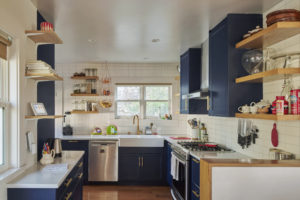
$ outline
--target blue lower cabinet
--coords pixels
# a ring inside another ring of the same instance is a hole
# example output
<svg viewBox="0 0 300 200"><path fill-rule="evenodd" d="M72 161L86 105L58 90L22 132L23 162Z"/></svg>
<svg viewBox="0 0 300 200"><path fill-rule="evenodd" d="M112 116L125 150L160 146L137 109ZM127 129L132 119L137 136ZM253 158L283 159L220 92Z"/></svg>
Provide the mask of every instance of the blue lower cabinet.
<svg viewBox="0 0 300 200"><path fill-rule="evenodd" d="M171 144L169 142L165 142L165 146L166 162L165 167L166 165L166 181L169 186L173 185L172 184L172 180L173 178L171 174L171 151L172 153Z"/></svg>
<svg viewBox="0 0 300 200"><path fill-rule="evenodd" d="M65 150L85 151L85 153L83 159L83 172L84 170L83 181L84 185L87 185L88 183L88 155L89 141L87 140L62 140L62 149Z"/></svg>
<svg viewBox="0 0 300 200"><path fill-rule="evenodd" d="M60 186L59 188L8 188L7 191L7 199L10 200L82 200L83 178L84 173L83 172L83 157L74 167L67 177Z"/></svg>
<svg viewBox="0 0 300 200"><path fill-rule="evenodd" d="M119 147L119 182L122 184L131 184L135 185L135 184L158 185L162 185L166 182L163 175L164 173L163 156L163 148L149 147L145 148L137 147Z"/></svg>
<svg viewBox="0 0 300 200"><path fill-rule="evenodd" d="M191 200L198 199L199 199L200 191L199 192L200 178L200 161L196 158L192 156L191 155L190 162L190 192Z"/></svg>

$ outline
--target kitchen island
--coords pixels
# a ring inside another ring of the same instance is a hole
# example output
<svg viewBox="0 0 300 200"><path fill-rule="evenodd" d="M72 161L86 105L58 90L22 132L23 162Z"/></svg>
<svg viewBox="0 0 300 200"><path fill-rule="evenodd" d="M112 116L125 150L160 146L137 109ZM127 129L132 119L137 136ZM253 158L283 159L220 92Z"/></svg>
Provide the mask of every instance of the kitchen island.
<svg viewBox="0 0 300 200"><path fill-rule="evenodd" d="M54 159L54 164L60 164L67 165L67 169L63 170L45 170L45 166L44 166L39 163L37 163L18 177L17 177L9 183L7 185L8 200L15 200L19 199L26 200L38 200L42 199L47 200L52 200L69 198L74 197L73 199L82 199L82 187L83 165L83 159L84 151L62 151L62 157Z"/></svg>

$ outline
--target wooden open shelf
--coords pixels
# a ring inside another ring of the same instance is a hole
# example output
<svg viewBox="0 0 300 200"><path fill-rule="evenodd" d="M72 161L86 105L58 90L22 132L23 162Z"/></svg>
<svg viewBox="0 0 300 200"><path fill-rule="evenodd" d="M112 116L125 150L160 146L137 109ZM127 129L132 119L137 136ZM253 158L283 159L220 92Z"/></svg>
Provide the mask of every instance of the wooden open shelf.
<svg viewBox="0 0 300 200"><path fill-rule="evenodd" d="M99 77L97 76L72 76L71 79L78 80L99 80Z"/></svg>
<svg viewBox="0 0 300 200"><path fill-rule="evenodd" d="M74 110L70 112L72 113L70 114L96 114L100 112L98 111L86 111Z"/></svg>
<svg viewBox="0 0 300 200"><path fill-rule="evenodd" d="M268 71L258 73L242 77L236 78L235 82L238 83L251 82L256 83L266 81L271 81L283 79L285 75L294 75L292 76L300 75L300 68L283 68L279 69L276 69Z"/></svg>
<svg viewBox="0 0 300 200"><path fill-rule="evenodd" d="M25 33L28 37L29 38L36 43L43 44L62 44L63 42L59 37L54 31L49 31L31 30L26 30Z"/></svg>
<svg viewBox="0 0 300 200"><path fill-rule="evenodd" d="M30 73L26 73L25 76L27 78L36 80L45 81L61 81L64 79L56 74L42 74Z"/></svg>
<svg viewBox="0 0 300 200"><path fill-rule="evenodd" d="M235 117L240 118L244 118L259 119L270 120L281 121L285 121L300 120L300 115L282 115L266 114L249 114L237 113L236 112Z"/></svg>
<svg viewBox="0 0 300 200"><path fill-rule="evenodd" d="M25 119L51 119L62 118L65 116L61 115L44 115L42 116L25 116Z"/></svg>
<svg viewBox="0 0 300 200"><path fill-rule="evenodd" d="M99 94L76 94L72 93L71 96L99 96Z"/></svg>
<svg viewBox="0 0 300 200"><path fill-rule="evenodd" d="M281 41L298 34L300 33L300 22L278 22L249 37L241 41L236 44L236 48L244 48L251 49L264 48L272 45L276 43Z"/></svg>

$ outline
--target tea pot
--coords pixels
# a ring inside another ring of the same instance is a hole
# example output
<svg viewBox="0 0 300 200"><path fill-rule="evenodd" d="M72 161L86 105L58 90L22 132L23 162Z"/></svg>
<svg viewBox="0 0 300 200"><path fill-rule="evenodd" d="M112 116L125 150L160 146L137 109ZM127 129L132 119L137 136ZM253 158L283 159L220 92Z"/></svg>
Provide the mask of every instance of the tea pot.
<svg viewBox="0 0 300 200"><path fill-rule="evenodd" d="M245 104L245 105L238 107L238 111L242 113L249 113L250 111L250 107L249 106Z"/></svg>

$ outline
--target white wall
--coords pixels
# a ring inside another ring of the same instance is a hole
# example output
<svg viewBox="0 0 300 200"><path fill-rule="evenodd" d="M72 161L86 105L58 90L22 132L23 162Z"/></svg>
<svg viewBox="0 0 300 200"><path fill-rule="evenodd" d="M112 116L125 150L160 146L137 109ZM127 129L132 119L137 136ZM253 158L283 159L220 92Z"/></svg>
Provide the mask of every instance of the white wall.
<svg viewBox="0 0 300 200"><path fill-rule="evenodd" d="M180 74L177 70L177 64L164 64L126 63L109 63L109 72L112 78L112 86L116 83L172 83L172 102L173 120L161 120L157 119L153 120L140 120L140 124L141 128L149 126L152 121L157 126L161 128L161 134L166 135L186 135L186 116L177 114L174 114L179 111L179 97L174 95L179 92L179 81L174 78ZM105 113L82 115L73 114L71 118L71 124L74 129L74 134L89 134L95 126L101 127L103 131L108 124L113 124L117 125L120 133L135 132L136 126L132 124L132 118L126 119L115 119L114 112L110 113ZM76 100L87 99L100 100L102 97L94 97L90 98L84 97L71 97L70 95L73 90L73 84L81 82L70 79L74 72L79 72L84 71L84 68L98 68L98 74L101 78L104 73L105 63L99 63L93 64L89 63L85 63L81 64L56 64L56 69L59 74L64 77L64 101L65 111L69 111L73 109L74 104L71 104ZM56 113L61 113L62 107L61 90L62 84L56 81ZM57 137L61 135L61 128L62 120L56 120L56 135ZM100 88L100 81L98 81L98 92Z"/></svg>
<svg viewBox="0 0 300 200"><path fill-rule="evenodd" d="M25 30L31 30L36 29L36 9L32 4L30 0L0 0L0 28L4 31L8 33L14 38L12 47L9 48L10 74L11 90L10 95L13 113L11 123L13 125L9 133L10 138L12 156L10 158L13 162L13 167L24 167L33 164L36 160L36 155L33 155L27 151L25 132L31 130L33 133L36 140L36 121L26 121L25 116L28 111L28 103L36 100L36 85L34 81L30 80L25 80L24 76L26 59L36 59L36 47L34 43L26 37ZM6 182L10 179L0 180L0 199L6 199L6 188L4 184ZM20 96L17 95L19 91ZM19 113L17 111L19 107Z"/></svg>
<svg viewBox="0 0 300 200"><path fill-rule="evenodd" d="M237 151L255 158L269 158L269 149L272 148L271 139L271 132L274 121L266 120L253 120L254 124L258 126L259 130L259 137L256 144L251 146L247 149L242 149L237 143L237 125L238 119L234 118L213 117L209 117L205 115L197 115L195 116L188 116L188 118L196 117L202 119L200 120L207 124L209 136L212 141L225 144ZM279 144L278 148L296 154L299 159L300 157L300 121L279 121L277 124L279 135ZM300 34L270 47L275 49L277 55L286 52L300 52ZM272 102L281 92L283 80L275 81L263 83L263 98ZM286 0L283 1L264 13L264 21L267 13L277 10L291 8L300 10L300 0ZM293 84L295 89L300 89L300 77L296 78L293 78ZM190 129L188 126L187 130L190 134Z"/></svg>

